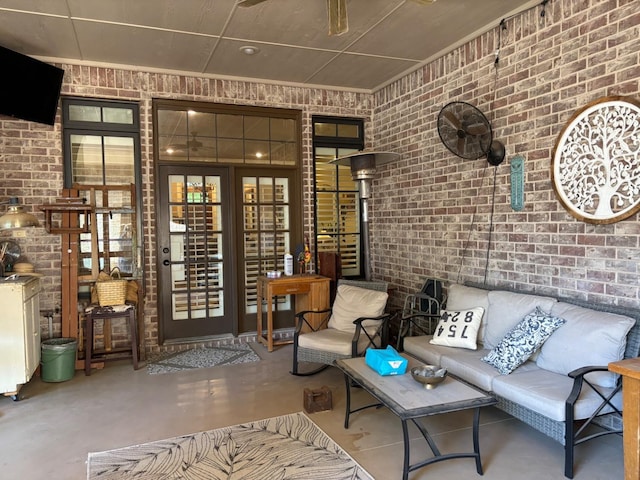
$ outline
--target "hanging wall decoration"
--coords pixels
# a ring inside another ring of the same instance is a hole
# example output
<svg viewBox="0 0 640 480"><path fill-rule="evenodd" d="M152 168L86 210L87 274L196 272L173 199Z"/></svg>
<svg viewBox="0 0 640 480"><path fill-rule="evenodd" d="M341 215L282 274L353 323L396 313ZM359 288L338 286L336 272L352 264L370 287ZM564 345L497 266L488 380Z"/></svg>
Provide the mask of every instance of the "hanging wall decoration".
<svg viewBox="0 0 640 480"><path fill-rule="evenodd" d="M640 210L640 102L627 97L604 97L589 104L576 112L567 123L559 136L554 149L551 168L551 178L558 199L571 215L584 222L596 224L609 224L628 218Z"/></svg>

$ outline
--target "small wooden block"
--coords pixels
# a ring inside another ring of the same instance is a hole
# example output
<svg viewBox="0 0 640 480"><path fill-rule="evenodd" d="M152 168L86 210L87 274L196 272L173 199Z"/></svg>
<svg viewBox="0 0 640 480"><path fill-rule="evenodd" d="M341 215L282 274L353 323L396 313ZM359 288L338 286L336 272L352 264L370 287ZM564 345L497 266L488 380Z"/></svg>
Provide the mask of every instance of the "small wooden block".
<svg viewBox="0 0 640 480"><path fill-rule="evenodd" d="M332 408L332 391L326 386L324 386L319 389L313 389L304 388L304 409L306 413L314 413L322 411L331 410Z"/></svg>

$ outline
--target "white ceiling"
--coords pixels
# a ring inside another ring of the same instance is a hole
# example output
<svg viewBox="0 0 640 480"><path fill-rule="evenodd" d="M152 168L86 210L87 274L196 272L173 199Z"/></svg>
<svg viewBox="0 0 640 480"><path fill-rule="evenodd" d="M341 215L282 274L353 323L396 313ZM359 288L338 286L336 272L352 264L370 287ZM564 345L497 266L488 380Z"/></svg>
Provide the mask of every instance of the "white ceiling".
<svg viewBox="0 0 640 480"><path fill-rule="evenodd" d="M71 60L92 63L132 66L137 69L153 69L230 77L259 79L272 82L327 86L368 91L373 91L499 24L501 19L542 2L527 0L439 0L426 6L410 0L347 0L349 31L341 36L329 36L325 0L269 0L249 8L239 8L234 0L0 0L0 45L22 53L49 61ZM252 44L261 50L252 57L241 53L239 47Z"/></svg>

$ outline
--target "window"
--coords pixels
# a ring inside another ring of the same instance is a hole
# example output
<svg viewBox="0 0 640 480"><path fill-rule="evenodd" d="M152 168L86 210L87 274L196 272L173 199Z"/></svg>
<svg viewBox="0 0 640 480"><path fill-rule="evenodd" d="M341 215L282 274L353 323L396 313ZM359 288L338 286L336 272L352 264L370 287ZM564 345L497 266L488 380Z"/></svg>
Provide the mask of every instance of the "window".
<svg viewBox="0 0 640 480"><path fill-rule="evenodd" d="M95 277L98 270L110 271L117 266L123 276L141 277L142 255L140 219L141 177L140 158L139 107L136 103L80 98L63 98L63 133L65 177L63 186L95 207L93 215L94 233L80 234L79 257L79 276Z"/></svg>
<svg viewBox="0 0 640 480"><path fill-rule="evenodd" d="M358 186L352 179L349 167L330 164L331 160L364 149L363 120L326 117L313 117L313 141L314 147L316 246L318 252L336 252L340 254L342 263L342 275L346 277L358 277L362 275L362 255Z"/></svg>
<svg viewBox="0 0 640 480"><path fill-rule="evenodd" d="M247 108L240 109L222 105L202 104L187 105L183 102L164 102L156 101L157 113L156 132L158 144L158 157L160 161L173 162L207 162L223 164L236 164L270 166L296 166L299 157L296 119L283 117L264 109L259 110Z"/></svg>

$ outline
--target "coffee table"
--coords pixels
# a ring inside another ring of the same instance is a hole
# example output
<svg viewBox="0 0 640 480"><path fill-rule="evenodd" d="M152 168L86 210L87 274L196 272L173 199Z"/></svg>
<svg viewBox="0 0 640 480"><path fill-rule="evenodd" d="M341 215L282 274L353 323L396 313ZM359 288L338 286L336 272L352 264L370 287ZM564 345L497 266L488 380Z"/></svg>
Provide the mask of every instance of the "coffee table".
<svg viewBox="0 0 640 480"><path fill-rule="evenodd" d="M450 375L434 389L428 389L411 378L410 368L421 364L411 357L403 355L409 362L406 374L397 376L381 376L367 365L363 357L336 360L336 366L345 374L346 396L345 428L349 427L349 415L368 408L384 406L401 419L404 444L403 480L407 480L410 472L436 462L457 458L475 458L477 473L483 475L479 446L479 416L481 407L496 404L498 400ZM442 454L424 425L416 420L417 418L474 408L473 433L474 452ZM421 433L434 456L410 465L410 441L408 433L408 421L412 421ZM361 387L374 397L379 403L370 404L351 410L351 395L352 381Z"/></svg>

